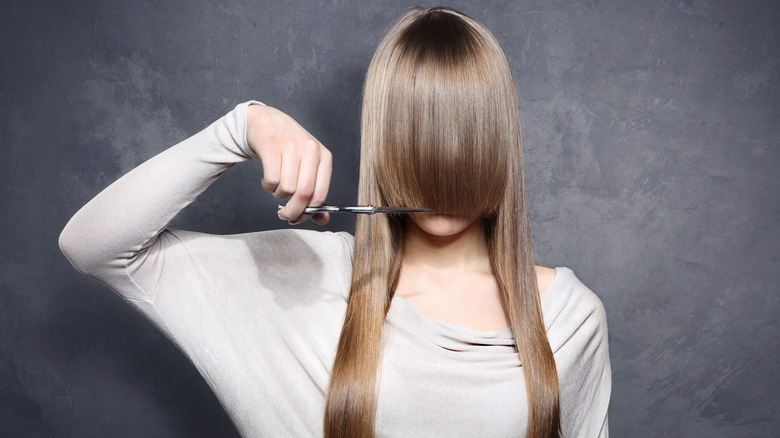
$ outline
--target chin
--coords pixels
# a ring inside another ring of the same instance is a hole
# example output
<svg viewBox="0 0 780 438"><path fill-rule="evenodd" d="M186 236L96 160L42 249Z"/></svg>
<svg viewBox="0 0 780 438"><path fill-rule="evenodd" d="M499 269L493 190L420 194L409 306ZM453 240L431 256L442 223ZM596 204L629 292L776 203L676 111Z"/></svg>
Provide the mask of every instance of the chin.
<svg viewBox="0 0 780 438"><path fill-rule="evenodd" d="M465 230L475 222L476 218L470 218L450 215L441 213L416 215L412 217L412 221L423 231L429 234L442 237L455 235Z"/></svg>

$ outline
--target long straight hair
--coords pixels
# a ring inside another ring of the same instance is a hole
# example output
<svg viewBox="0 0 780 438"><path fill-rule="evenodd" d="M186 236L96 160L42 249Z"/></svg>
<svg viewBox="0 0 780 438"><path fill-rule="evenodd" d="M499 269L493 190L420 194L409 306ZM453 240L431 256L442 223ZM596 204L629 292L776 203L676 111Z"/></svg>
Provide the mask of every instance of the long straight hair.
<svg viewBox="0 0 780 438"><path fill-rule="evenodd" d="M544 327L535 272L529 220L524 185L518 102L510 67L497 41L485 27L465 14L446 8L423 9L415 8L403 15L382 40L368 69L363 94L359 203L381 206L421 206L471 217L477 212L484 225L491 266L500 292L501 302L515 338L527 388L528 418L527 437L559 437L560 423L557 371ZM326 437L373 437L382 347L382 330L398 280L403 256L404 219L383 215L357 217L355 252L351 287L345 320L335 358L325 407L324 432Z"/></svg>

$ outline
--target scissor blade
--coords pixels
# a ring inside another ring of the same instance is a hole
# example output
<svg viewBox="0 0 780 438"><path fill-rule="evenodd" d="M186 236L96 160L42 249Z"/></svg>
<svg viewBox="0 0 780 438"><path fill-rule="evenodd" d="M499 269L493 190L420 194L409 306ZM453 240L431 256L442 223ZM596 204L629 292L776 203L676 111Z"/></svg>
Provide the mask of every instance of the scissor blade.
<svg viewBox="0 0 780 438"><path fill-rule="evenodd" d="M400 208L392 207L380 208L378 207L375 212L378 213L413 213L428 212L433 211L430 209L420 209Z"/></svg>

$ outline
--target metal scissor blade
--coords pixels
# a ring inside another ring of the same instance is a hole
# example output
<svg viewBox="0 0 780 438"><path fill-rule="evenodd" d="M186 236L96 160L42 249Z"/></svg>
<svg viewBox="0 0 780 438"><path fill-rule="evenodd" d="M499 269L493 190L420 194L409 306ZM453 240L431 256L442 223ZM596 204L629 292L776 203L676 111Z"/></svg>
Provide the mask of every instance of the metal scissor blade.
<svg viewBox="0 0 780 438"><path fill-rule="evenodd" d="M400 214L403 213L412 213L431 212L431 209L413 209L407 208L385 207L381 208L377 207L375 213L389 213L387 214L396 213Z"/></svg>

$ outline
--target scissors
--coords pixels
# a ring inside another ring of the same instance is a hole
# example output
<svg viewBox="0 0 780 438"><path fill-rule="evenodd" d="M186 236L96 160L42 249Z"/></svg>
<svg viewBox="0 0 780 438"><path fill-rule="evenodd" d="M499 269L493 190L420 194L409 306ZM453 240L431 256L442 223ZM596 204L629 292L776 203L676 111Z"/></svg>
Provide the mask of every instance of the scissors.
<svg viewBox="0 0 780 438"><path fill-rule="evenodd" d="M362 206L346 206L344 207L325 205L318 207L308 207L304 209L304 214L329 213L342 213L365 214L372 215L376 213L386 213L390 214L430 212L432 209L417 209L390 207L377 207L372 205ZM277 210L281 210L285 206L279 205Z"/></svg>

